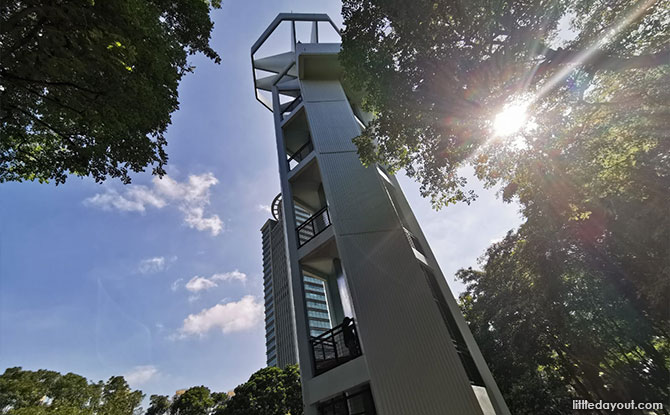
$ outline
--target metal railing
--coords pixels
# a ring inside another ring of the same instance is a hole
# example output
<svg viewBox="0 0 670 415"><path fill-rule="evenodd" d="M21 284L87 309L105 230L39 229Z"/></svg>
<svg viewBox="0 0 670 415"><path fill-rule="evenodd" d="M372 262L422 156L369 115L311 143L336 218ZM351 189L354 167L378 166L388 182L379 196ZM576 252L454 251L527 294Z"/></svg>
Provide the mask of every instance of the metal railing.
<svg viewBox="0 0 670 415"><path fill-rule="evenodd" d="M369 387L367 387L357 392L351 393L346 393L329 400L318 405L319 415L375 415L376 413L372 396Z"/></svg>
<svg viewBox="0 0 670 415"><path fill-rule="evenodd" d="M349 361L361 355L362 353L357 334L356 327L353 320L349 320L316 337L312 337L310 341L312 348L314 364L314 372L315 376L320 374Z"/></svg>
<svg viewBox="0 0 670 415"><path fill-rule="evenodd" d="M469 380L472 385L481 386L485 386L484 382L478 369L470 353L465 344L461 344L454 340L453 342L462 364L465 370Z"/></svg>
<svg viewBox="0 0 670 415"><path fill-rule="evenodd" d="M284 120L286 116L291 114L293 111L302 101L303 100L301 95L299 95L292 101L291 101L289 105L284 108L281 115L281 119Z"/></svg>
<svg viewBox="0 0 670 415"><path fill-rule="evenodd" d="M292 156L287 159L288 171L290 171L294 168L314 150L314 148L311 140L310 140L295 152Z"/></svg>
<svg viewBox="0 0 670 415"><path fill-rule="evenodd" d="M413 235L410 231L403 227L403 229L408 240L411 246L425 257L426 255L421 244L416 236Z"/></svg>
<svg viewBox="0 0 670 415"><path fill-rule="evenodd" d="M331 221L327 207L323 207L323 208L311 216L304 222L296 228L298 239L298 246L301 247L331 225Z"/></svg>

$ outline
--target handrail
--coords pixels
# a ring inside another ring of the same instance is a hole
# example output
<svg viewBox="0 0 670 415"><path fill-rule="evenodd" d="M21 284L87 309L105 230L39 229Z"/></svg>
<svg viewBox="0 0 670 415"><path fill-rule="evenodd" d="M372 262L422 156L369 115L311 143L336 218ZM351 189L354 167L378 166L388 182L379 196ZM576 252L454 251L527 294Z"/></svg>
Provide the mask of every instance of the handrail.
<svg viewBox="0 0 670 415"><path fill-rule="evenodd" d="M456 351L459 357L468 377L471 384L478 386L485 386L483 379L466 345L465 344L461 344L455 340L452 340Z"/></svg>
<svg viewBox="0 0 670 415"><path fill-rule="evenodd" d="M287 160L288 170L290 171L292 169L291 164L292 161L299 163L307 157L314 149L313 145L311 140L309 140L295 152Z"/></svg>
<svg viewBox="0 0 670 415"><path fill-rule="evenodd" d="M426 256L425 251L424 251L422 246L417 237L413 234L407 229L403 227L403 229L408 240L412 248L413 248L420 253L425 256Z"/></svg>
<svg viewBox="0 0 670 415"><path fill-rule="evenodd" d="M284 120L285 116L286 113L291 114L295 108L297 108L299 104L303 101L302 96L303 95L300 95L297 97L283 110L281 115L280 115L282 120Z"/></svg>
<svg viewBox="0 0 670 415"><path fill-rule="evenodd" d="M323 333L316 337L311 337L310 341L313 357L315 375L318 375L349 361L361 355L362 353L357 333L356 326L353 320L349 320Z"/></svg>
<svg viewBox="0 0 670 415"><path fill-rule="evenodd" d="M319 234L332 224L327 207L327 205L321 209L311 216L296 228L298 243L298 247L301 247Z"/></svg>

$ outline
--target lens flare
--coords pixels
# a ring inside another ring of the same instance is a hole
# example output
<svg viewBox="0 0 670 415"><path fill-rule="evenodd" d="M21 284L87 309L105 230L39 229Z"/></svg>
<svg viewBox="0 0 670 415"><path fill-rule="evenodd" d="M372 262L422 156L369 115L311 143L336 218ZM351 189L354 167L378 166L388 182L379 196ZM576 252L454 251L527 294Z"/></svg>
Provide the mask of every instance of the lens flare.
<svg viewBox="0 0 670 415"><path fill-rule="evenodd" d="M505 106L501 112L497 114L493 122L494 132L496 136L502 136L502 137L511 135L522 129L526 123L528 118L527 111L528 103L521 103L517 102Z"/></svg>

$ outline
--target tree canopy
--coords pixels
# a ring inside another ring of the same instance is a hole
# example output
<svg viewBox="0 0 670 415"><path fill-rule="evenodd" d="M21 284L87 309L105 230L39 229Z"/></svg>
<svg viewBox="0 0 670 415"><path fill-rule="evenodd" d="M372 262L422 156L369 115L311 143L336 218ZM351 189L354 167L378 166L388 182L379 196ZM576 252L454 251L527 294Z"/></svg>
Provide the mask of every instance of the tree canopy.
<svg viewBox="0 0 670 415"><path fill-rule="evenodd" d="M367 163L381 162L394 169L404 168L422 184L422 194L430 196L436 208L458 201L470 202L475 197L458 168L473 164L491 185L504 178L491 165L499 160L501 153L514 162L551 146L565 120L573 120L583 106L593 112L625 113L630 106L646 120L634 128L644 127L646 138L656 144L668 129L666 88L670 58L670 30L667 21L670 10L668 0L616 0L604 2L573 0L492 1L487 0L455 1L345 0L343 4L344 23L342 61L349 81L365 92L364 106L377 117L356 141L363 161ZM531 119L527 130L509 140L496 137L495 122L497 114L513 104L524 106ZM594 88L612 90L612 78L633 87L614 95L594 95ZM576 140L590 133L606 133L601 122L590 125L597 131L573 132ZM655 88L640 90L633 85L651 81ZM532 126L546 127L535 132ZM653 80L645 75L654 72Z"/></svg>
<svg viewBox="0 0 670 415"><path fill-rule="evenodd" d="M283 370L276 367L268 367L255 372L247 382L235 388L234 393L221 415L303 415L303 406L299 372L297 366L288 366Z"/></svg>
<svg viewBox="0 0 670 415"><path fill-rule="evenodd" d="M524 222L502 241L491 246L481 261L482 270L461 270L457 276L468 285L460 300L465 316L513 413L524 414L546 413L569 414L571 399L669 401L670 242L670 62L670 2L664 0L591 2L586 0L526 1L416 1L344 0L345 27L341 57L348 81L365 92L363 106L377 117L356 141L363 162L384 164L395 170L403 168L421 184L421 191L438 208L475 199L462 173L468 165L489 188L498 188L504 201L519 203Z"/></svg>
<svg viewBox="0 0 670 415"><path fill-rule="evenodd" d="M197 386L177 393L171 400L166 396L152 395L146 415L301 415L303 411L303 404L299 372L297 366L288 366L284 369L273 367L263 368L251 375L248 381L236 387L231 397L224 393L212 393L206 386Z"/></svg>
<svg viewBox="0 0 670 415"><path fill-rule="evenodd" d="M144 396L141 391L133 391L122 377L118 376L112 377L106 382L93 383L88 381L84 377L71 373L63 375L57 372L47 370L29 371L23 370L19 367L7 369L0 377L0 413L11 415L136 415Z"/></svg>
<svg viewBox="0 0 670 415"><path fill-rule="evenodd" d="M106 382L94 383L79 375L69 373L65 375L49 370L29 371L16 367L7 369L0 377L0 414L16 415L137 415L143 412L140 405L144 396L141 391L133 391L121 376L112 377ZM165 395L151 395L145 415L303 415L303 404L298 366L293 365L285 368L267 367L252 374L249 380L236 388L232 397L223 392L212 392L207 386L196 386L176 392L172 398Z"/></svg>
<svg viewBox="0 0 670 415"><path fill-rule="evenodd" d="M82 0L27 0L3 1L0 10L0 135L0 182L30 180L64 182L69 175L92 176L97 182L113 176L126 183L130 181L129 172L139 172L151 165L155 174L162 174L167 159L165 133L174 111L178 109L178 84L184 74L193 70L187 59L188 55L200 52L218 63L220 58L208 43L213 26L209 14L211 9L220 7L220 0L183 0L178 2L159 0L116 0L104 1Z"/></svg>
<svg viewBox="0 0 670 415"><path fill-rule="evenodd" d="M527 222L516 232L510 232L504 240L490 247L483 261L483 272L470 269L459 271L458 277L469 286L460 298L462 310L513 414L572 414L572 399L602 400L609 401L668 402L670 344L666 332L658 328L630 301L619 293L618 288L610 283L606 270L598 271L583 265L577 253L564 248L563 234L557 237L557 230L543 226L537 228Z"/></svg>

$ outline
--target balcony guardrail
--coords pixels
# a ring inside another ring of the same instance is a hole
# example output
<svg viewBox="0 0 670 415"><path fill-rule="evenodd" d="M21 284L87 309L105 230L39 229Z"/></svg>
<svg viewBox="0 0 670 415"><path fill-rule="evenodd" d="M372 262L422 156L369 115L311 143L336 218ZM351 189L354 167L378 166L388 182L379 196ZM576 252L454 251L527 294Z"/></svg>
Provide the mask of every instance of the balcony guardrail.
<svg viewBox="0 0 670 415"><path fill-rule="evenodd" d="M284 120L286 116L291 114L293 111L302 101L303 100L301 95L300 95L294 99L287 107L283 109L281 116L281 119Z"/></svg>
<svg viewBox="0 0 670 415"><path fill-rule="evenodd" d="M315 376L323 373L331 369L349 361L361 355L362 353L357 334L356 327L353 320L350 319L328 331L325 332L317 337L312 337L310 342L312 347L314 362L314 370Z"/></svg>
<svg viewBox="0 0 670 415"><path fill-rule="evenodd" d="M408 240L411 246L425 257L426 255L421 244L416 236L413 235L410 231L403 227L403 229Z"/></svg>
<svg viewBox="0 0 670 415"><path fill-rule="evenodd" d="M287 159L288 171L290 171L294 168L314 150L314 148L311 139L308 142L295 152L292 156Z"/></svg>
<svg viewBox="0 0 670 415"><path fill-rule="evenodd" d="M485 386L483 380L479 371L476 366L475 362L466 346L457 342L458 341L453 341L454 345L471 384L478 386Z"/></svg>
<svg viewBox="0 0 670 415"><path fill-rule="evenodd" d="M298 246L301 247L319 234L329 226L332 225L327 207L325 207L320 210L311 216L304 222L296 228L298 239Z"/></svg>
<svg viewBox="0 0 670 415"><path fill-rule="evenodd" d="M360 391L353 393L343 394L320 404L318 408L319 412L319 415L375 415L376 413L372 396L369 387L368 387Z"/></svg>

